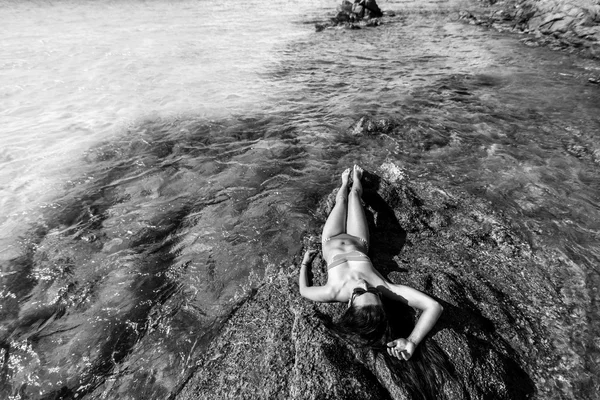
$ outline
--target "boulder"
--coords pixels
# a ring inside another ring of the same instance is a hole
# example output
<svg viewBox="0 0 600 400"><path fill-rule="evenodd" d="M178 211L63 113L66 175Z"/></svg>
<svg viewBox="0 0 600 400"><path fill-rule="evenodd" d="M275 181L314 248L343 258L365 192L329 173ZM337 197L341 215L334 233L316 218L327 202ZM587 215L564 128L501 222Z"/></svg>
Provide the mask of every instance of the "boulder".
<svg viewBox="0 0 600 400"><path fill-rule="evenodd" d="M373 18L379 18L383 16L383 13L377 4L375 0L355 0L353 4L349 0L344 0L337 8L337 13L334 19L338 22L348 22L346 21L356 22L364 19L367 20Z"/></svg>
<svg viewBox="0 0 600 400"><path fill-rule="evenodd" d="M580 54L594 58L598 57L595 47L600 40L600 34L596 31L600 26L600 6L587 0L577 0L570 2L555 0L534 1L530 0L509 0L497 3L492 0L487 0L493 7L491 12L487 15L480 13L467 18L469 23L491 26L501 30L514 30L532 33L536 38L527 40L527 45L547 45L552 48L573 51L577 50ZM467 19L462 15L460 19Z"/></svg>
<svg viewBox="0 0 600 400"><path fill-rule="evenodd" d="M386 162L376 172L364 174L364 200L370 225L372 241L370 255L375 266L391 281L406 284L428 293L443 304L445 312L412 360L395 367L389 365L376 353L355 348L336 337L328 327L343 311L345 305L312 303L298 294L298 267L303 252L271 275L231 317L218 336L207 348L187 382L174 397L179 400L203 398L236 399L409 399L411 391L406 379L396 379L420 371L434 380L439 398L459 399L527 399L535 395L544 398L551 395L536 385L541 382L556 382L565 397L573 396L572 387L563 382L583 379L584 365L574 357L568 346L556 347L556 343L563 343L562 333L570 329L571 322L561 301L557 300L556 281L559 277L547 273L567 260L551 252L534 255L529 240L511 229L511 225L485 201L460 192L451 192L424 182L410 181L407 172L392 162ZM326 282L326 265L318 256L311 267L314 285ZM411 311L398 305L390 305L406 325L397 329L409 331L416 318ZM333 205L336 189L321 201L318 213L323 222ZM317 247L319 226L306 233L306 245ZM434 353L439 355L436 362L427 362ZM563 365L564 356L571 360L570 365ZM444 370L448 379L438 379Z"/></svg>

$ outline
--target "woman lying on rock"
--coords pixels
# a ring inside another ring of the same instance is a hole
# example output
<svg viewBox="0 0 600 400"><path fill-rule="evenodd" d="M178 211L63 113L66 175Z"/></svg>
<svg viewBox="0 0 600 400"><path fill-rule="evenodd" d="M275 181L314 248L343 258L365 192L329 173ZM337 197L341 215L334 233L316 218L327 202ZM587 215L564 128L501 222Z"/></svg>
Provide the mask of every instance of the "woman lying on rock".
<svg viewBox="0 0 600 400"><path fill-rule="evenodd" d="M422 292L404 285L394 284L385 279L373 266L367 254L369 246L369 233L366 217L361 203L362 189L361 181L363 169L355 164L353 171L353 184L348 194L348 187L351 170L347 169L342 175L342 184L336 196L336 203L323 228L322 240L323 259L327 261L328 279L325 286L308 286L306 269L316 254L316 250L309 250L304 254L299 277L300 294L308 299L319 302L348 302L348 307L338 323L338 329L346 336L366 347L387 347L388 354L402 360L409 360L416 348L437 321L442 311L442 306L436 301ZM382 303L383 297L402 302L423 311L408 338L390 338L388 319Z"/></svg>

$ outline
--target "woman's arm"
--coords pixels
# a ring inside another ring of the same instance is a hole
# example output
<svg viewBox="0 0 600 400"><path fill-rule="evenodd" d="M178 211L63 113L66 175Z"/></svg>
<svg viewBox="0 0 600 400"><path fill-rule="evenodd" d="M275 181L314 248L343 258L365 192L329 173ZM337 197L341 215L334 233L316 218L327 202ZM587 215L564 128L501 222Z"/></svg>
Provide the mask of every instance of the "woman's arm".
<svg viewBox="0 0 600 400"><path fill-rule="evenodd" d="M438 302L429 296L417 290L404 285L399 285L388 283L386 288L393 293L393 297L402 301L412 307L423 310L413 330L408 338L400 338L388 343L388 353L400 359L408 360L412 355L419 344L427 334L432 329L444 309Z"/></svg>
<svg viewBox="0 0 600 400"><path fill-rule="evenodd" d="M307 271L308 266L311 264L313 259L317 252L316 250L307 250L304 255L300 270L299 279L300 294L304 297L311 300L319 302L328 302L333 300L332 292L328 286L308 286Z"/></svg>

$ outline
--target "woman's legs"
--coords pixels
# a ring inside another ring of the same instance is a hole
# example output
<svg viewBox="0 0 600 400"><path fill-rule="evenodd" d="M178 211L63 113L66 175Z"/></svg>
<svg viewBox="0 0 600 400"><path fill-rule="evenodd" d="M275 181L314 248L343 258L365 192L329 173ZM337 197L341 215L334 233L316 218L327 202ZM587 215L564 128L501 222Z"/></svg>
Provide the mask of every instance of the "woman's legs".
<svg viewBox="0 0 600 400"><path fill-rule="evenodd" d="M348 199L348 182L350 171L349 167L342 174L342 184L336 196L336 204L329 215L323 228L322 237L323 244L332 237L342 233L346 233L346 223Z"/></svg>
<svg viewBox="0 0 600 400"><path fill-rule="evenodd" d="M369 233L367 219L363 208L361 199L363 191L361 181L363 170L360 166L354 164L353 177L353 184L348 197L348 201L347 224L346 233L355 236L364 240L365 247L368 249L369 239Z"/></svg>

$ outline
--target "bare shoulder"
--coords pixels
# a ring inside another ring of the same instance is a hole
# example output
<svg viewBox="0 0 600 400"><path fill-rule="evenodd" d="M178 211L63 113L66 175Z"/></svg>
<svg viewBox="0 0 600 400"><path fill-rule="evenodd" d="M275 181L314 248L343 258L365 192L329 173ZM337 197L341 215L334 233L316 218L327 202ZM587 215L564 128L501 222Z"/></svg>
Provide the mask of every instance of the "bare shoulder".
<svg viewBox="0 0 600 400"><path fill-rule="evenodd" d="M310 300L318 302L331 302L336 301L336 292L331 285L327 284L322 286L310 286L300 290L300 294L304 297Z"/></svg>

